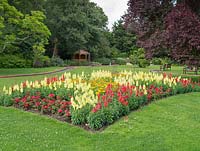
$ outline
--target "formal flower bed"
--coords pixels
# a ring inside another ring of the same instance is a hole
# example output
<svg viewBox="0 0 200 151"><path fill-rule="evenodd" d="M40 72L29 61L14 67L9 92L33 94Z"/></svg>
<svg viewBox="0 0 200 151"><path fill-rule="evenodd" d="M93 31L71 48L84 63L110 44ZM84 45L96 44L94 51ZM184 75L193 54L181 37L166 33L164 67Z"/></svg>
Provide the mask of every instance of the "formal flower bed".
<svg viewBox="0 0 200 151"><path fill-rule="evenodd" d="M0 97L0 105L7 106L14 106L21 109L39 112L52 116L60 117L61 119L72 122L75 125L80 125L92 129L97 130L111 124L122 116L126 116L132 111L137 109L140 107L160 98L178 94L191 92L200 91L200 84L191 82L189 79L183 79L180 77L174 77L171 75L140 72L136 73L129 71L124 71L117 73L112 73L108 71L100 71L102 70L93 72L90 74L76 74L66 73L59 77L47 78L40 81L26 81L20 84L8 88L4 87L3 92Z"/></svg>

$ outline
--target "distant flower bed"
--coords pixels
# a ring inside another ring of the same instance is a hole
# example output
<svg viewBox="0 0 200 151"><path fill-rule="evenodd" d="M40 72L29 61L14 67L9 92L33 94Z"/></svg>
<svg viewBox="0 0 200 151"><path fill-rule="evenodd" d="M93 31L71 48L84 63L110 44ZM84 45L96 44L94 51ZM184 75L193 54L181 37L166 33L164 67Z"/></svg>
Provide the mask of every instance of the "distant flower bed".
<svg viewBox="0 0 200 151"><path fill-rule="evenodd" d="M173 77L172 75L151 73L124 71L117 73L112 73L108 71L103 71L95 71L90 74L76 74L66 73L59 77L47 78L40 81L26 81L20 84L8 88L4 87L3 92L0 96L0 105L7 106L14 106L26 110L34 111L50 115L57 118L71 122L75 125L80 125L92 129L97 130L111 124L121 117L128 115L132 111L137 109L140 107L160 98L183 93L194 92L200 92L200 84L191 82L189 79L183 79L180 77Z"/></svg>

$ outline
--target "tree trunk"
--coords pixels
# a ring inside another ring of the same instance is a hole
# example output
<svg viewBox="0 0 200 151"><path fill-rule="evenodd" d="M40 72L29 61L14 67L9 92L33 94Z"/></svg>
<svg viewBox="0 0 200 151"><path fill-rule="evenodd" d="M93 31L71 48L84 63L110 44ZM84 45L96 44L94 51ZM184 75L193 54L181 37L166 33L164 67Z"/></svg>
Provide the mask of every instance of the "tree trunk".
<svg viewBox="0 0 200 151"><path fill-rule="evenodd" d="M57 57L58 55L58 48L57 50L58 39L56 37L53 42L54 44L53 52L53 56L51 57Z"/></svg>

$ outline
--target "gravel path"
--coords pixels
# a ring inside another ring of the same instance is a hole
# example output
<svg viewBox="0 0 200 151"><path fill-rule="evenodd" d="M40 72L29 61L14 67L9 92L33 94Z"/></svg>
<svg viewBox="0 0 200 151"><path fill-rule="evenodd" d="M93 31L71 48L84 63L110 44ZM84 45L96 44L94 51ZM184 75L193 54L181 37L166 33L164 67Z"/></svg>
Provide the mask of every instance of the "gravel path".
<svg viewBox="0 0 200 151"><path fill-rule="evenodd" d="M58 70L47 72L36 73L30 74L23 74L9 75L5 76L7 75L1 76L0 77L1 78L10 78L21 77L36 76L41 75L45 75L57 73L65 71L74 69L76 67L65 67L65 68Z"/></svg>

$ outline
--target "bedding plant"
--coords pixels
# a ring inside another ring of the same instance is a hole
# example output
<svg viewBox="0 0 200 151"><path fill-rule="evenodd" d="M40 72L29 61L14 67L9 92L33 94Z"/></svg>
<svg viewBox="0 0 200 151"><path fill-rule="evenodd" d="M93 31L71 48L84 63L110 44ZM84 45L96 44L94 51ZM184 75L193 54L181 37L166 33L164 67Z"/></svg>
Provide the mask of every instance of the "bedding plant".
<svg viewBox="0 0 200 151"><path fill-rule="evenodd" d="M0 105L5 106L13 106L24 110L37 112L57 118L57 119L70 122L75 125L79 125L87 129L97 130L102 129L106 126L111 124L121 117L128 115L131 111L136 110L140 107L148 104L163 97L179 94L200 91L200 83L195 83L188 79L172 76L172 74L163 74L139 72L125 71L117 73L111 73L110 71L98 70L100 71L95 71L90 74L77 74L65 73L59 77L45 78L40 81L25 81L21 84L3 88L3 93L0 94Z"/></svg>

